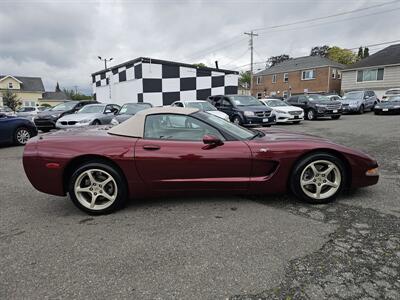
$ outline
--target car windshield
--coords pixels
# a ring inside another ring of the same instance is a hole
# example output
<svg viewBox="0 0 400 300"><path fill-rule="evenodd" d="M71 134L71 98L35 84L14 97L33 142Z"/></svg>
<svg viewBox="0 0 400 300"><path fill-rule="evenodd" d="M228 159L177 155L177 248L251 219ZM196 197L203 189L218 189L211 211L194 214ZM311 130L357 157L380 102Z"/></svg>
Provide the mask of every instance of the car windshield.
<svg viewBox="0 0 400 300"><path fill-rule="evenodd" d="M73 109L74 107L77 103L77 102L73 101L75 102L68 102L62 103L52 108L51 110L57 111L58 110L64 111Z"/></svg>
<svg viewBox="0 0 400 300"><path fill-rule="evenodd" d="M199 101L197 102L186 102L186 107L195 108L196 108L203 111L216 111L217 109L212 105L208 102L204 101Z"/></svg>
<svg viewBox="0 0 400 300"><path fill-rule="evenodd" d="M78 113L103 113L105 106L106 105L86 105L77 112Z"/></svg>
<svg viewBox="0 0 400 300"><path fill-rule="evenodd" d="M150 105L152 104L142 103L144 104L131 103L127 103L122 106L118 114L122 114L133 115L142 110L153 107Z"/></svg>
<svg viewBox="0 0 400 300"><path fill-rule="evenodd" d="M400 89L395 89L391 90L388 90L386 93L386 95L400 95Z"/></svg>
<svg viewBox="0 0 400 300"><path fill-rule="evenodd" d="M310 94L308 97L310 101L330 101L330 98L329 97L317 94Z"/></svg>
<svg viewBox="0 0 400 300"><path fill-rule="evenodd" d="M234 103L235 105L240 106L263 106L263 105L259 100L252 96L230 96L230 98Z"/></svg>
<svg viewBox="0 0 400 300"><path fill-rule="evenodd" d="M400 95L396 96L392 96L388 97L387 101L400 102Z"/></svg>
<svg viewBox="0 0 400 300"><path fill-rule="evenodd" d="M255 134L254 132L244 128L236 125L222 118L216 116L209 113L199 112L198 112L194 114L194 116L199 115L201 119L218 128L221 128L227 132L234 137L241 140L245 139L249 139L254 138Z"/></svg>
<svg viewBox="0 0 400 300"><path fill-rule="evenodd" d="M288 104L281 100L275 99L273 100L267 100L265 101L267 105L267 106L272 107L276 107L289 106Z"/></svg>
<svg viewBox="0 0 400 300"><path fill-rule="evenodd" d="M353 100L362 99L363 97L364 92L348 92L347 94L346 92L342 98L344 100Z"/></svg>

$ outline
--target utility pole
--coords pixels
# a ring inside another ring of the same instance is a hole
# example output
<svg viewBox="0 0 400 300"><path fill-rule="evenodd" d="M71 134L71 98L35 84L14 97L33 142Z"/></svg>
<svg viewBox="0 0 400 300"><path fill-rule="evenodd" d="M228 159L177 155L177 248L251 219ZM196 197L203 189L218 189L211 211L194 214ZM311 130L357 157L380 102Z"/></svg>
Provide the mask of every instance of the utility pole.
<svg viewBox="0 0 400 300"><path fill-rule="evenodd" d="M78 86L76 85L74 86L75 90L75 95L78 93L77 88L78 90Z"/></svg>
<svg viewBox="0 0 400 300"><path fill-rule="evenodd" d="M253 86L253 47L253 38L254 36L258 36L258 34L254 33L253 30L252 31L243 33L250 36L249 44L251 53L251 60L250 81L250 92Z"/></svg>
<svg viewBox="0 0 400 300"><path fill-rule="evenodd" d="M104 58L103 58L100 56L98 56L99 60L104 61L105 70L107 70L107 61L109 61L109 62L113 60L113 58L108 58L110 59Z"/></svg>

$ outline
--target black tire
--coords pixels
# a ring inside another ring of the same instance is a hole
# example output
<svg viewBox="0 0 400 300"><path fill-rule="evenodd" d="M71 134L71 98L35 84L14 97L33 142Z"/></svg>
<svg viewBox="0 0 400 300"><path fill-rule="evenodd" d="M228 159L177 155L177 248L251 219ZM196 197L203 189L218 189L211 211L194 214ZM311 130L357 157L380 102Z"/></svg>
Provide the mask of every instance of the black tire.
<svg viewBox="0 0 400 300"><path fill-rule="evenodd" d="M92 125L101 125L101 122L98 120L94 120L92 123Z"/></svg>
<svg viewBox="0 0 400 300"><path fill-rule="evenodd" d="M377 102L374 102L373 107L372 105L371 111L374 111L375 107L377 104Z"/></svg>
<svg viewBox="0 0 400 300"><path fill-rule="evenodd" d="M375 110L374 113L376 115L380 115L380 112L379 112Z"/></svg>
<svg viewBox="0 0 400 300"><path fill-rule="evenodd" d="M311 109L307 111L306 115L306 119L309 120L315 120L317 119L316 114L316 112L312 109Z"/></svg>
<svg viewBox="0 0 400 300"><path fill-rule="evenodd" d="M364 112L364 105L361 105L358 111L359 114L363 114Z"/></svg>
<svg viewBox="0 0 400 300"><path fill-rule="evenodd" d="M43 133L47 133L50 132L50 129L40 129Z"/></svg>
<svg viewBox="0 0 400 300"><path fill-rule="evenodd" d="M294 121L293 124L297 124L296 125L300 124L301 121Z"/></svg>
<svg viewBox="0 0 400 300"><path fill-rule="evenodd" d="M20 127L16 129L14 133L14 143L17 145L25 145L30 138L32 137L32 132L31 134L30 130L25 127Z"/></svg>
<svg viewBox="0 0 400 300"><path fill-rule="evenodd" d="M303 158L296 163L291 174L290 179L289 185L292 192L297 198L305 202L313 204L319 204L328 203L335 200L337 196L345 189L347 182L347 174L345 165L343 161L337 157L331 154L327 153L320 152L311 154ZM302 188L300 183L301 175L305 168L311 163L319 160L328 161L336 165L340 173L341 179L340 184L335 193L327 198L320 199L316 199L309 196L304 192Z"/></svg>
<svg viewBox="0 0 400 300"><path fill-rule="evenodd" d="M331 116L332 119L336 120L340 119L341 115L337 115L335 116Z"/></svg>
<svg viewBox="0 0 400 300"><path fill-rule="evenodd" d="M116 168L109 164L104 162L93 162L93 161L82 165L77 168L73 173L69 182L68 187L68 192L73 203L81 210L91 215L97 215L108 214L120 209L123 208L127 201L127 188L125 179L123 175ZM111 205L103 209L92 209L84 206L78 199L74 187L77 180L82 173L92 169L101 170L107 172L114 180L116 184L117 188L117 195L114 201Z"/></svg>
<svg viewBox="0 0 400 300"><path fill-rule="evenodd" d="M242 125L242 121L240 117L238 116L234 116L232 120L233 123L238 125Z"/></svg>

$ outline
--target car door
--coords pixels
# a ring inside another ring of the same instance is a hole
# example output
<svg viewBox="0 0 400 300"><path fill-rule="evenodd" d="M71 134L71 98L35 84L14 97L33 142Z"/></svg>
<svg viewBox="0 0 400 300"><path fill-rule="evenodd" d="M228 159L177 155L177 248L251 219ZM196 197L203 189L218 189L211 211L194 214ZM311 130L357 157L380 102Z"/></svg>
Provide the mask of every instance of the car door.
<svg viewBox="0 0 400 300"><path fill-rule="evenodd" d="M149 188L160 191L165 190L176 191L199 190L233 190L244 191L248 189L251 169L251 153L249 147L244 142L227 140L217 129L191 116L168 114L148 115L145 121L144 138L137 141L135 145L135 161L138 172L143 180ZM223 144L219 146L206 145L203 141L203 135L211 135L216 136L222 140Z"/></svg>
<svg viewBox="0 0 400 300"><path fill-rule="evenodd" d="M286 102L291 105L294 106L298 107L298 96L291 96Z"/></svg>
<svg viewBox="0 0 400 300"><path fill-rule="evenodd" d="M234 115L234 109L233 105L228 97L222 97L220 103L221 103L220 107L219 111L220 110L225 113L230 117L231 120Z"/></svg>
<svg viewBox="0 0 400 300"><path fill-rule="evenodd" d="M305 111L307 110L308 106L308 100L306 96L302 95L298 96L298 104L297 102L296 106L300 107Z"/></svg>
<svg viewBox="0 0 400 300"><path fill-rule="evenodd" d="M0 113L0 143L5 143L12 142L13 138L14 138L13 133L14 135L14 127L12 124L12 119L5 116L5 114Z"/></svg>

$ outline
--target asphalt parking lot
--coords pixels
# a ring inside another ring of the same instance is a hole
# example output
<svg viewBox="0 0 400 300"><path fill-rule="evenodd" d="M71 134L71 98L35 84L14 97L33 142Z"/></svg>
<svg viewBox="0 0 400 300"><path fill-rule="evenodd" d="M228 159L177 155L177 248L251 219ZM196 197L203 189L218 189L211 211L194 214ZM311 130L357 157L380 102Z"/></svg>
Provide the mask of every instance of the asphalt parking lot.
<svg viewBox="0 0 400 300"><path fill-rule="evenodd" d="M339 120L306 121L299 125L279 125L280 128L312 133L367 152L377 158L381 169L381 177L378 185L355 191L342 196L333 204L314 206L296 202L292 196L259 197L249 198L240 197L166 198L132 202L123 210L107 216L91 217L81 212L66 198L47 195L34 190L25 176L22 166L22 147L0 147L0 299L84 298L109 299L119 298L142 299L261 299L399 299L400 289L400 116L378 116L368 113L363 115L345 115Z"/></svg>

